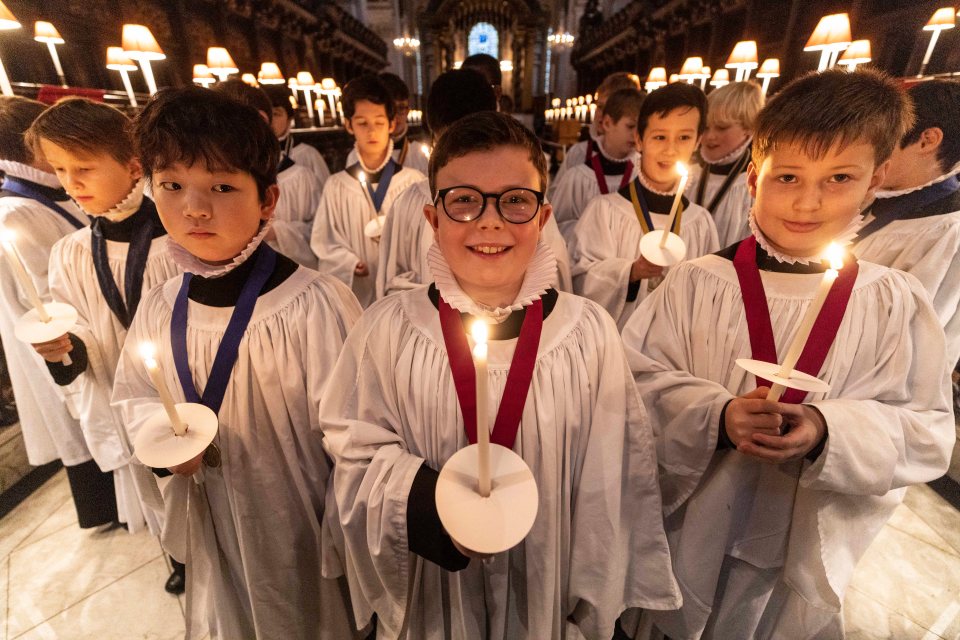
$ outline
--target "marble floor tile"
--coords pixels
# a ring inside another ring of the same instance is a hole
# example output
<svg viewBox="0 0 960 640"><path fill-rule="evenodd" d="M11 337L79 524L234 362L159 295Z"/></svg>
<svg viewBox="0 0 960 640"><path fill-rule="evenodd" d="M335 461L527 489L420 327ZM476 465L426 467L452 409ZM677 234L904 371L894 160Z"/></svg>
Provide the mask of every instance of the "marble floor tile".
<svg viewBox="0 0 960 640"><path fill-rule="evenodd" d="M957 550L941 535L915 513L905 504L901 504L894 512L886 526L895 528L946 553L956 556L960 556Z"/></svg>
<svg viewBox="0 0 960 640"><path fill-rule="evenodd" d="M854 588L848 588L844 603L844 621L847 640L937 640L929 635L929 631L901 615L896 613Z"/></svg>
<svg viewBox="0 0 960 640"><path fill-rule="evenodd" d="M77 513L71 498L67 498L55 511L42 522L23 540L17 545L16 549L21 549L65 528L70 527L74 528L79 532L78 518Z"/></svg>
<svg viewBox="0 0 960 640"><path fill-rule="evenodd" d="M125 640L131 638L162 640L182 638L185 631L184 618L175 598L157 588L168 574L164 560L158 557L126 576L116 581L19 636L20 640L53 640L91 638L99 640Z"/></svg>
<svg viewBox="0 0 960 640"><path fill-rule="evenodd" d="M52 514L56 512L64 502L71 499L70 490L65 471L61 470L41 486L26 500L0 520L0 558L5 558L40 525Z"/></svg>
<svg viewBox="0 0 960 640"><path fill-rule="evenodd" d="M894 527L886 526L879 534L862 559L855 572L851 586L888 609L905 617L925 629L930 629L960 595L960 557L942 550Z"/></svg>
<svg viewBox="0 0 960 640"><path fill-rule="evenodd" d="M145 532L133 536L121 528L105 531L100 529L86 530L67 527L11 554L9 571L8 636L13 637L39 624L155 559L160 559L161 550L157 539ZM157 593L164 596L162 579L154 586Z"/></svg>
<svg viewBox="0 0 960 640"><path fill-rule="evenodd" d="M926 485L917 485L908 489L903 503L917 516L930 526L952 546L956 553L960 554L960 513L955 508L932 489Z"/></svg>

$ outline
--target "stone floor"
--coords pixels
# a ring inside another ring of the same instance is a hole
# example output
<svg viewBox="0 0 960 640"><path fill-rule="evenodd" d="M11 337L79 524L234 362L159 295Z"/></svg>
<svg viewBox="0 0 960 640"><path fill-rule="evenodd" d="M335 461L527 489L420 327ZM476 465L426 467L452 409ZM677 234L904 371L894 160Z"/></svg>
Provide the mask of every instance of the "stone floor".
<svg viewBox="0 0 960 640"><path fill-rule="evenodd" d="M169 570L157 539L145 533L131 535L123 530L79 530L64 471L59 472L0 522L0 639L180 639L184 632L183 602L161 590ZM935 640L960 638L960 514L927 486L911 487L903 504L877 538L859 566L846 600L846 623L850 640Z"/></svg>

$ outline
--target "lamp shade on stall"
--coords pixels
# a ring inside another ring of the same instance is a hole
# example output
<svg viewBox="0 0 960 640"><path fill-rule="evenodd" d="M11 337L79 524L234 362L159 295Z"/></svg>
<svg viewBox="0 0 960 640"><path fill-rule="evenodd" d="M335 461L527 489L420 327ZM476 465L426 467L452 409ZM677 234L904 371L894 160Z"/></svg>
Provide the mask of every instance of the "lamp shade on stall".
<svg viewBox="0 0 960 640"><path fill-rule="evenodd" d="M709 85L715 88L718 88L726 85L730 83L729 74L729 70L725 68L715 70Z"/></svg>
<svg viewBox="0 0 960 640"><path fill-rule="evenodd" d="M852 39L848 13L838 13L822 17L806 43L803 51L821 51L821 58L817 70L822 71L835 65L840 52L850 46Z"/></svg>
<svg viewBox="0 0 960 640"><path fill-rule="evenodd" d="M209 47L207 51L207 60L206 64L212 74L216 76L222 81L226 79L230 74L237 73L239 70L227 49L223 47Z"/></svg>
<svg viewBox="0 0 960 640"><path fill-rule="evenodd" d="M66 42L52 23L45 21L35 21L34 40L38 42L54 44L63 44Z"/></svg>
<svg viewBox="0 0 960 640"><path fill-rule="evenodd" d="M323 90L327 91L331 91L336 89L337 85L334 79L329 77L327 78L323 78L321 82L321 86Z"/></svg>
<svg viewBox="0 0 960 640"><path fill-rule="evenodd" d="M276 62L263 62L257 77L260 84L284 84L285 80L283 75L280 70Z"/></svg>
<svg viewBox="0 0 960 640"><path fill-rule="evenodd" d="M652 91L667 84L668 77L665 67L655 67L650 70L648 75L645 87L648 92Z"/></svg>
<svg viewBox="0 0 960 640"><path fill-rule="evenodd" d="M124 53L122 47L117 46L107 47L106 62L107 69L119 72L129 99L131 106L136 107L138 104L129 77L128 72L137 70L137 64Z"/></svg>
<svg viewBox="0 0 960 640"><path fill-rule="evenodd" d="M122 31L122 49L130 58L136 61L152 61L165 59L166 56L148 27L134 24L124 24Z"/></svg>
<svg viewBox="0 0 960 640"><path fill-rule="evenodd" d="M680 79L691 82L700 77L703 66L703 61L701 57L688 57L684 62L678 74Z"/></svg>
<svg viewBox="0 0 960 640"><path fill-rule="evenodd" d="M302 88L312 88L312 86L316 84L311 72L307 71L301 71L297 73L296 80L298 86Z"/></svg>
<svg viewBox="0 0 960 640"><path fill-rule="evenodd" d="M9 30L21 28L21 24L15 17L2 1L0 1L0 30Z"/></svg>
<svg viewBox="0 0 960 640"><path fill-rule="evenodd" d="M241 81L250 86L257 87L258 83L256 76L251 73L245 73L241 75Z"/></svg>
<svg viewBox="0 0 960 640"><path fill-rule="evenodd" d="M866 39L854 40L838 60L838 64L846 66L852 71L859 65L868 63L872 61L871 45L870 40Z"/></svg>
<svg viewBox="0 0 960 640"><path fill-rule="evenodd" d="M756 77L762 80L762 91L765 96L772 80L780 76L780 63L778 58L768 58L762 63L756 74Z"/></svg>
<svg viewBox="0 0 960 640"><path fill-rule="evenodd" d="M956 20L956 16L952 7L944 7L936 10L922 30L931 32L930 40L921 64L920 70L917 77L922 77L929 62L941 32L955 27Z"/></svg>
<svg viewBox="0 0 960 640"><path fill-rule="evenodd" d="M744 81L749 79L750 71L757 68L759 63L757 44L755 40L739 41L734 47L724 67L735 69L737 73L736 81Z"/></svg>
<svg viewBox="0 0 960 640"><path fill-rule="evenodd" d="M204 86L214 83L216 80L207 65L202 63L193 65L193 76L192 81L197 84Z"/></svg>

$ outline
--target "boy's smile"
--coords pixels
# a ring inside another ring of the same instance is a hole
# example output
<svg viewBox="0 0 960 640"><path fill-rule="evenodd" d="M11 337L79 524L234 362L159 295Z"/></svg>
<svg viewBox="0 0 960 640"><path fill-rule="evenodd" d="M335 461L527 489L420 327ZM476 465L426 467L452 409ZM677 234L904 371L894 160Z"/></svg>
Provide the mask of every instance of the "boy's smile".
<svg viewBox="0 0 960 640"><path fill-rule="evenodd" d="M664 116L654 113L650 115L639 143L642 152L641 165L644 176L654 188L663 191L671 191L679 178L676 169L677 161L688 164L698 142L699 110L691 107L683 107L672 110Z"/></svg>

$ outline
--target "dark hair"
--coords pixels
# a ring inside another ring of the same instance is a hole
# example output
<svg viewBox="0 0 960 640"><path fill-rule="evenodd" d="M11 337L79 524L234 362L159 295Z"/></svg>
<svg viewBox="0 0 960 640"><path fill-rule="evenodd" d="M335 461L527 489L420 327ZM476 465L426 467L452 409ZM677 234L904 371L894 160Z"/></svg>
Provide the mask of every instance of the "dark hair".
<svg viewBox="0 0 960 640"><path fill-rule="evenodd" d="M394 102L388 90L379 77L372 74L366 74L357 77L346 84L342 94L342 102L345 119L352 119L355 115L357 103L362 100L384 106L387 119L392 121L395 115L395 109Z"/></svg>
<svg viewBox="0 0 960 640"><path fill-rule="evenodd" d="M706 127L707 119L707 99L703 91L697 86L680 82L676 82L659 88L647 95L643 103L638 120L638 134L642 137L649 122L650 117L655 114L662 118L667 116L671 112L678 109L697 109L699 114L698 135L702 135ZM606 114L609 110L609 102L605 109Z"/></svg>
<svg viewBox="0 0 960 640"><path fill-rule="evenodd" d="M473 69L477 71L486 78L489 84L498 87L502 84L502 73L499 61L491 55L479 53L470 56L465 59L462 64L461 69Z"/></svg>
<svg viewBox="0 0 960 640"><path fill-rule="evenodd" d="M496 94L491 86L481 74L472 69L447 71L437 77L431 87L426 106L426 121L428 129L436 137L442 134L444 129L460 119L470 114L482 111L497 111Z"/></svg>
<svg viewBox="0 0 960 640"><path fill-rule="evenodd" d="M484 111L468 115L457 121L457 126L447 128L439 139L429 161L429 182L432 193L436 193L437 189L436 181L438 172L452 160L476 151L491 151L497 148L507 146L518 147L527 151L531 162L539 176L541 191L545 190L547 181L547 164L539 141L534 134L512 117L493 111Z"/></svg>
<svg viewBox="0 0 960 640"><path fill-rule="evenodd" d="M247 84L236 78L215 84L213 90L221 93L241 103L251 107L264 114L268 121L272 116L272 105L268 96L260 89Z"/></svg>
<svg viewBox="0 0 960 640"><path fill-rule="evenodd" d="M255 179L260 199L264 198L267 188L275 183L280 152L278 142L269 126L254 108L239 102L221 92L195 87L162 90L150 100L134 122L133 134L137 152L147 177L178 162L190 166L202 161L209 171L224 170L248 173Z"/></svg>
<svg viewBox="0 0 960 640"><path fill-rule="evenodd" d="M913 102L916 119L914 126L904 135L900 142L901 149L918 141L923 131L934 127L943 130L943 139L938 149L937 158L941 171L947 171L960 161L960 82L945 80L930 80L913 86L907 91Z"/></svg>
<svg viewBox="0 0 960 640"><path fill-rule="evenodd" d="M896 144L913 123L913 110L908 97L895 81L885 74L871 69L863 69L852 72L833 69L822 72L811 72L789 83L772 98L760 112L753 141L753 161L758 167L769 153L782 145L799 144L805 154L813 158L822 158L834 144L843 147L862 139L874 148L876 165L887 160Z"/></svg>
<svg viewBox="0 0 960 640"><path fill-rule="evenodd" d="M0 96L0 159L27 164L32 163L35 158L33 152L25 142L24 135L36 118L46 110L47 106L37 101L17 96Z"/></svg>
<svg viewBox="0 0 960 640"><path fill-rule="evenodd" d="M398 75L387 72L381 72L378 76L381 82L387 90L394 102L401 101L408 101L410 98L410 92L408 87L404 81Z"/></svg>
<svg viewBox="0 0 960 640"><path fill-rule="evenodd" d="M42 155L40 140L47 140L73 153L79 152L89 154L105 153L123 165L134 157L129 118L117 109L106 104L79 97L68 97L59 101L37 117L25 134L25 141L36 155Z"/></svg>
<svg viewBox="0 0 960 640"><path fill-rule="evenodd" d="M280 84L268 84L260 86L260 90L268 97L272 108L283 107L289 117L293 117L295 113L294 107L291 102L292 92L288 86Z"/></svg>
<svg viewBox="0 0 960 640"><path fill-rule="evenodd" d="M618 90L611 94L606 100L603 112L604 116L610 116L615 124L625 117L638 120L645 101L645 95L636 89L629 88Z"/></svg>

